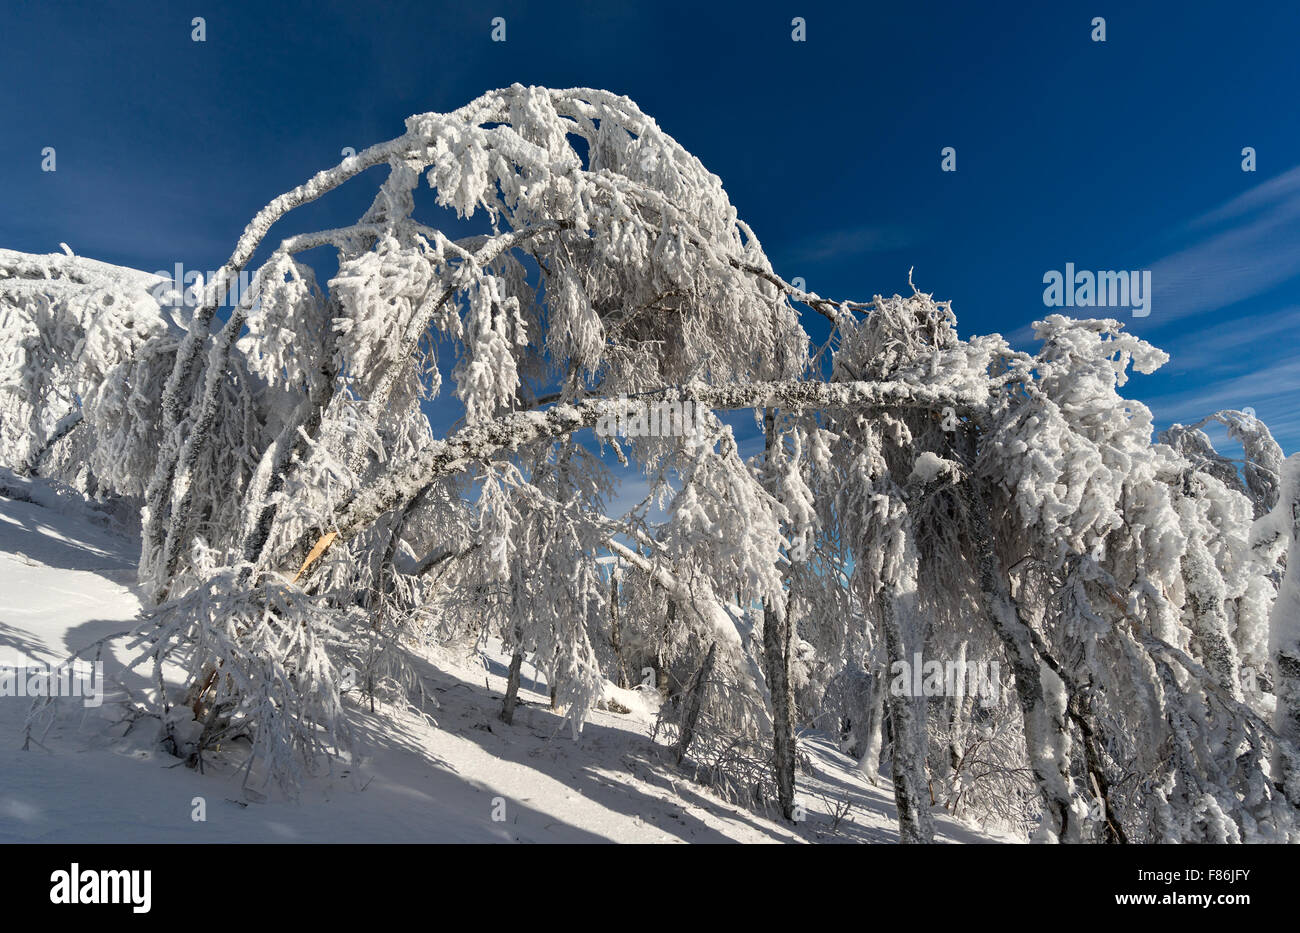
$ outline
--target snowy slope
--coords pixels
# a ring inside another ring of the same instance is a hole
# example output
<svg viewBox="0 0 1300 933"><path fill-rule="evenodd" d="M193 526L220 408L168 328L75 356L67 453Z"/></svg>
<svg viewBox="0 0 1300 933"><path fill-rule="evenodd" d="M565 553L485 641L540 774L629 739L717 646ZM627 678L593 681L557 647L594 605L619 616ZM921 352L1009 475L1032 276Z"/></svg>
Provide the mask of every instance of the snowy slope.
<svg viewBox="0 0 1300 933"><path fill-rule="evenodd" d="M299 801L244 793L234 765L218 760L201 775L155 749L157 720L123 723L115 674L133 691L147 687L141 672L122 673L123 643L117 640L107 664L108 697L101 708L86 709L72 699L38 744L22 752L28 698L0 697L0 842L246 842L780 842L819 841L893 842L896 838L894 804L887 780L872 788L827 738L811 736L804 741L817 775L800 777L800 800L809 816L795 829L723 802L673 769L648 737L654 712L640 696L611 687L631 713L595 712L576 743L547 706L546 687L524 678L521 706L511 727L496 719L506 671L502 657L458 657L434 650L420 673L434 700L424 712L355 705L364 753L309 781ZM85 504L37 485L0 476L0 664L60 660L76 648L129 627L141 605L132 589L135 543ZM937 836L946 842L980 842L994 839L939 815ZM847 797L853 809L834 831L829 810ZM206 820L195 822L196 797L203 798Z"/></svg>

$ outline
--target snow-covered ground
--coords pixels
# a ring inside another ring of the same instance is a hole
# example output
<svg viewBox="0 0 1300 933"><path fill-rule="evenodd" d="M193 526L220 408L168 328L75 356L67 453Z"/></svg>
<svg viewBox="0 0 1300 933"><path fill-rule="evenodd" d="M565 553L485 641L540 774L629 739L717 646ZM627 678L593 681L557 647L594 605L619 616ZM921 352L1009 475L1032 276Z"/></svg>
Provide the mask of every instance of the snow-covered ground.
<svg viewBox="0 0 1300 933"><path fill-rule="evenodd" d="M886 779L873 788L828 738L813 735L803 739L816 775L800 775L799 799L808 816L796 829L722 801L672 767L662 747L649 739L654 712L642 695L610 688L630 713L595 712L575 743L558 715L547 709L546 686L525 678L513 726L497 720L506 667L499 656L458 657L433 651L420 672L434 699L423 712L355 705L363 751L354 761L335 763L332 773L311 778L297 801L246 793L233 765L217 760L202 775L156 749L157 720L123 721L115 675L129 689L144 689L147 666L123 674L124 642L119 638L106 661L108 697L98 709L68 699L47 733L23 752L28 698L0 697L0 842L792 842L893 842L897 834L893 797ZM7 478L0 485L0 664L60 661L75 649L130 627L141 606L133 588L135 543L110 522L73 497ZM937 837L944 842L1003 841L937 814ZM834 828L832 808L847 799L853 807ZM206 820L194 820L202 797Z"/></svg>

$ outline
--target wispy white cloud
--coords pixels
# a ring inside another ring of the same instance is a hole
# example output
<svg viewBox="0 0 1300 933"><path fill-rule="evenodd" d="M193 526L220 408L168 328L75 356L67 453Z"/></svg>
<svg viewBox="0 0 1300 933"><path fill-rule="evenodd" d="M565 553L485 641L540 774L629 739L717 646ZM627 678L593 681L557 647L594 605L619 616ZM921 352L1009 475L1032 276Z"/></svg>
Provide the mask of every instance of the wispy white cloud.
<svg viewBox="0 0 1300 933"><path fill-rule="evenodd" d="M1172 357L1165 371L1173 373L1192 371L1222 375L1258 371L1259 366L1281 351L1285 352L1294 340L1292 336L1300 325L1300 306L1286 306L1278 310L1241 317L1204 327L1184 330L1154 341Z"/></svg>
<svg viewBox="0 0 1300 933"><path fill-rule="evenodd" d="M1293 201L1300 193L1300 165L1280 175L1266 181L1233 198L1216 208L1188 222L1185 229L1193 231L1216 225L1273 205Z"/></svg>
<svg viewBox="0 0 1300 933"><path fill-rule="evenodd" d="M1152 264L1154 292L1152 324L1162 324L1170 320L1228 306L1263 293L1300 274L1300 166L1259 185L1189 222L1182 230L1200 235L1199 241Z"/></svg>

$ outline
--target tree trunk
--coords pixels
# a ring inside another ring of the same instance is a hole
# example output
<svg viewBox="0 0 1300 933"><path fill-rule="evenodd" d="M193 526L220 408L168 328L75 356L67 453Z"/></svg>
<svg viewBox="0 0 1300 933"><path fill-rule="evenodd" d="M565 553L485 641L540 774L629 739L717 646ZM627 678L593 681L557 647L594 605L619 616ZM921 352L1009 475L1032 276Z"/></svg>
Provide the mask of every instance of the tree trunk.
<svg viewBox="0 0 1300 933"><path fill-rule="evenodd" d="M986 617L1001 639L1012 666L1023 722L1027 754L1044 806L1043 827L1048 841L1079 842L1081 829L1072 818L1073 783L1070 775L1069 736L1063 719L1064 711L1056 711L1049 706L1044 686L1044 675L1032 642L1032 634L1010 595L1009 585L995 566L995 555L985 499L966 482L957 485L972 521L980 584ZM1047 670L1046 675L1054 679L1056 675Z"/></svg>
<svg viewBox="0 0 1300 933"><path fill-rule="evenodd" d="M772 705L773 727L773 768L780 809L785 819L792 820L794 811L795 766L794 706L790 672L791 625L788 613L785 619L779 619L767 606L764 621L764 654L766 662L766 674Z"/></svg>
<svg viewBox="0 0 1300 933"><path fill-rule="evenodd" d="M677 763L681 763L694 737L694 732L702 705L703 695L714 666L716 651L716 642L711 644L703 663L692 678L684 694L678 741L674 750Z"/></svg>
<svg viewBox="0 0 1300 933"><path fill-rule="evenodd" d="M764 657L766 664L765 675L771 700L773 725L773 769L779 807L785 819L793 821L795 778L794 698L791 682L791 647L793 639L793 625L788 602L784 618L778 619L771 606L764 603ZM764 410L765 460L769 463L773 448L776 443L775 410L769 407ZM737 604L743 605L738 593Z"/></svg>
<svg viewBox="0 0 1300 933"><path fill-rule="evenodd" d="M947 758L945 764L946 779L951 783L952 778L962 761L966 727L970 723L974 704L974 696L966 692L969 680L967 672L968 658L968 643L964 639L960 645L958 655L958 672L955 685L955 695L948 698L947 720L948 734Z"/></svg>
<svg viewBox="0 0 1300 933"><path fill-rule="evenodd" d="M179 451L172 470L172 487L169 501L171 509L165 535L161 535L162 547L154 599L157 604L165 601L183 549L189 544L189 521L194 502L193 473L210 440L209 436L217 415L219 397L231 348L237 339L248 310L242 300L213 342L200 396L195 407L194 418Z"/></svg>
<svg viewBox="0 0 1300 933"><path fill-rule="evenodd" d="M40 445L24 462L20 463L15 472L20 476L39 476L43 460L57 444L84 423L82 409L76 409L63 417L55 426L48 437Z"/></svg>
<svg viewBox="0 0 1300 933"><path fill-rule="evenodd" d="M883 728L888 679L884 671L872 675L867 723L865 731L865 745L858 763L858 769L873 786L878 786L880 762L883 743Z"/></svg>
<svg viewBox="0 0 1300 933"><path fill-rule="evenodd" d="M1259 531L1280 535L1286 543L1287 553L1286 571L1270 615L1270 652L1275 671L1275 696L1274 728L1283 741L1290 744L1292 749L1300 748L1300 454L1293 454L1283 462L1281 490L1276 507L1256 523ZM1295 800L1296 787L1300 787L1300 765L1293 752L1289 754L1279 745L1274 754L1274 773L1287 789L1288 799Z"/></svg>
<svg viewBox="0 0 1300 933"><path fill-rule="evenodd" d="M929 794L926 770L928 739L926 720L926 698L909 696L910 690L900 691L889 688L886 699L893 727L892 777L899 824L899 843L931 843L933 839L933 820L929 805ZM900 662L908 663L910 612L914 607L915 590L905 591L895 584L886 587L881 600L881 624L890 671Z"/></svg>
<svg viewBox="0 0 1300 933"><path fill-rule="evenodd" d="M523 657L522 648L516 648L513 654L509 668L507 687L500 716L501 720L508 724L512 723L514 710L516 705L520 679L520 673Z"/></svg>
<svg viewBox="0 0 1300 933"><path fill-rule="evenodd" d="M1217 683L1236 700L1243 698L1238 653L1233 642L1221 584L1215 585L1221 578L1214 564L1214 559L1203 542L1193 534L1180 561L1186 594L1184 616L1192 633L1192 647Z"/></svg>
<svg viewBox="0 0 1300 933"><path fill-rule="evenodd" d="M1108 843L1128 844L1129 840L1117 816L1111 810L1111 786L1105 771L1103 754L1095 732L1091 695L1087 690L1076 693L1071 699L1069 709L1071 718L1079 728L1084 743L1085 763L1103 808L1104 837Z"/></svg>
<svg viewBox="0 0 1300 933"><path fill-rule="evenodd" d="M610 610L611 630L610 643L614 652L617 671L617 685L621 688L625 689L629 687L629 680L622 652L619 613L619 595L617 566L611 571L610 586Z"/></svg>
<svg viewBox="0 0 1300 933"><path fill-rule="evenodd" d="M656 688L663 699L667 699L671 691L670 678L667 659L664 655L664 646L669 632L676 622L676 600L670 597L668 604L665 625L661 635L660 644L656 656Z"/></svg>

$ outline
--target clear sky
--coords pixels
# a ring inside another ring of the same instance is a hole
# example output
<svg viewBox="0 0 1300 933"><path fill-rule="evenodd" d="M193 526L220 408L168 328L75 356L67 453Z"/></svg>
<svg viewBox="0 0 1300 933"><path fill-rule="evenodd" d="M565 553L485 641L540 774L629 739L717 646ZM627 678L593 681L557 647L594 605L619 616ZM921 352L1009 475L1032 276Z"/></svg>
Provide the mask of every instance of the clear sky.
<svg viewBox="0 0 1300 933"><path fill-rule="evenodd" d="M146 269L217 269L252 214L272 198L354 149L399 135L409 113L452 110L488 89L513 83L599 87L627 94L717 175L781 273L826 296L862 299L905 291L910 267L920 288L952 301L963 334L1001 332L1025 347L1030 322L1045 315L1043 276L1051 270L1151 270L1153 287L1149 317L1107 309L1174 357L1164 371L1132 380L1124 391L1152 405L1159 425L1192 421L1220 408L1251 407L1272 426L1287 453L1300 449L1300 362L1294 333L1300 321L1300 94L1300 3L1088 2L835 4L788 0L721 5L671 2L249 3L7 3L0 20L0 247L49 253L66 241L78 254ZM275 236L354 221L374 193L373 182L354 182ZM490 19L506 17L507 41L491 42ZM55 147L58 171L41 172L43 148ZM956 149L956 172L940 171L943 147ZM206 42L191 41L194 16L205 18ZM806 42L791 41L795 16L806 20ZM1255 149L1257 171L1242 171L1244 147ZM1096 16L1105 17L1106 42L1092 41Z"/></svg>

